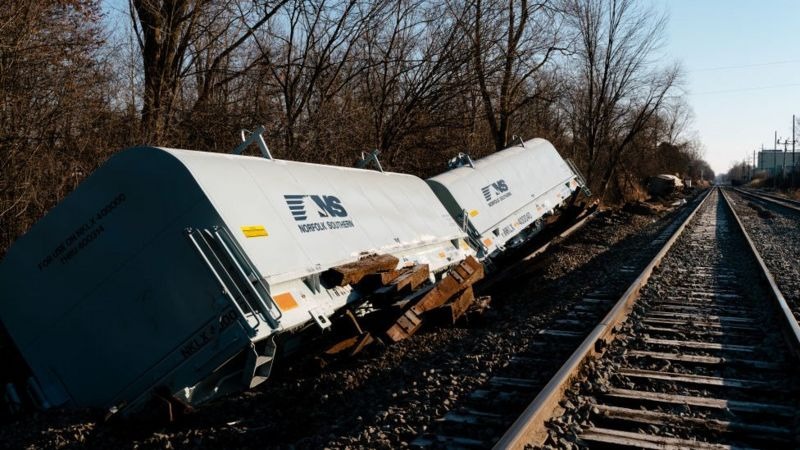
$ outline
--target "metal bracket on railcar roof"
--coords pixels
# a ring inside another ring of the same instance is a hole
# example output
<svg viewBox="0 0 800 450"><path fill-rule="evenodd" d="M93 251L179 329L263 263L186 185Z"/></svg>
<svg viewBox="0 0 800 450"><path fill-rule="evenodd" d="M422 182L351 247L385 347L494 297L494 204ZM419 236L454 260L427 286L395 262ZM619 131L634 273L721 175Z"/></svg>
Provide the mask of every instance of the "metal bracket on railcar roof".
<svg viewBox="0 0 800 450"><path fill-rule="evenodd" d="M255 131L250 132L244 129L241 130L241 137L242 143L235 148L231 153L238 155L242 154L244 150L254 142L256 142L264 158L272 160L273 158L269 149L262 136L266 127L259 125ZM249 132L249 136L245 134Z"/></svg>
<svg viewBox="0 0 800 450"><path fill-rule="evenodd" d="M378 158L381 152L377 149L375 149L369 153L361 152L361 156L356 162L356 168L365 168L371 163L373 163L379 172L383 173L384 171L382 167Z"/></svg>
<svg viewBox="0 0 800 450"><path fill-rule="evenodd" d="M523 139L518 135L512 135L512 142L514 141L518 141L520 146L524 147L525 149L525 145Z"/></svg>
<svg viewBox="0 0 800 450"><path fill-rule="evenodd" d="M466 153L460 152L457 156L453 158L448 161L448 169L452 170L453 169L464 166L468 166L474 169L474 163L470 156Z"/></svg>

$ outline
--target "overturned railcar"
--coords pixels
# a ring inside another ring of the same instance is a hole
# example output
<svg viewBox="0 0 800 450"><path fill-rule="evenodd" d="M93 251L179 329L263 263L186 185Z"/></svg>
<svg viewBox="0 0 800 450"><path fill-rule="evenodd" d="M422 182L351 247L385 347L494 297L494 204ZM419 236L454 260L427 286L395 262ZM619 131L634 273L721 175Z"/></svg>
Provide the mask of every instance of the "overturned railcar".
<svg viewBox="0 0 800 450"><path fill-rule="evenodd" d="M330 267L357 260L364 253L390 253L405 263L427 263L434 273L462 260L471 252L461 231L422 179L407 175L242 156L140 146L117 153L13 245L0 265L0 319L30 371L25 386L6 386L15 396L27 392L43 407L62 405L116 409L142 405L156 390L194 405L231 391L255 386L267 378L275 355L275 336L312 327L327 328L334 311L359 300L357 292L347 287L327 288L320 283L320 273Z"/></svg>
<svg viewBox="0 0 800 450"><path fill-rule="evenodd" d="M550 142L537 137L473 162L467 155L461 154L450 162L451 170L427 180L432 189L454 219L467 234L469 243L479 258L488 262L508 248L520 245L543 229L545 216L551 214L579 189L588 193L583 177L571 162L562 158Z"/></svg>

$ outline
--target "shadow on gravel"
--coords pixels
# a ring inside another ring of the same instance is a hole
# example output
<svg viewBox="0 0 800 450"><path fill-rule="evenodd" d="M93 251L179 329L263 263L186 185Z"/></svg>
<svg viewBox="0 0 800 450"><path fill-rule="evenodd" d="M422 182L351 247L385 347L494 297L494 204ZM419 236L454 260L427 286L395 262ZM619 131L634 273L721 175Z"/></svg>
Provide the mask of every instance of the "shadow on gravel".
<svg viewBox="0 0 800 450"><path fill-rule="evenodd" d="M0 442L11 447L103 448L136 446L140 448L159 447L211 448L218 447L336 447L351 444L373 447L394 447L401 441L409 441L468 393L478 387L515 354L523 351L538 329L590 290L627 282L617 269L621 265L630 263L633 254L658 250L649 244L677 212L661 217L606 212L591 222L582 230L550 248L542 257L524 263L519 276L485 292L494 296L493 308L482 321L455 328L427 330L408 340L384 349L375 349L361 358L314 370L308 368L312 361L308 358L297 360L275 372L274 377L261 388L210 404L172 424L165 426L124 420L113 423L93 423L87 415L50 413L21 418L15 423L1 425Z"/></svg>

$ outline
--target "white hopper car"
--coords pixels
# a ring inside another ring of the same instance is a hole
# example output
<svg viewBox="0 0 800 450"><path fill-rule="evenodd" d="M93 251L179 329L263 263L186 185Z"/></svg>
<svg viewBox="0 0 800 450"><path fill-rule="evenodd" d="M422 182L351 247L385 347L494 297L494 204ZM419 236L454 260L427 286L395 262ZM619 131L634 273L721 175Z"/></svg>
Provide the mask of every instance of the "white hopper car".
<svg viewBox="0 0 800 450"><path fill-rule="evenodd" d="M540 231L544 225L543 218L560 206L579 188L586 190L585 182L576 167L568 160L563 160L551 143L543 139L532 139L473 162L468 156L462 154L450 162L451 170L426 180L451 215L468 235L468 241L476 252L478 259L486 261L499 255L509 247L519 246Z"/></svg>
<svg viewBox="0 0 800 450"><path fill-rule="evenodd" d="M13 401L25 393L40 407L61 406L105 408L113 412L142 405L157 390L195 405L232 391L253 387L268 378L278 335L311 327L327 328L335 311L360 301L358 292L347 287L324 288L319 275L330 267L354 261L366 253L388 253L398 257L401 265L422 262L438 273L476 252L467 244L462 222L453 221L455 206L444 207L422 179L408 175L243 156L145 147L121 151L95 172L13 245L0 265L0 320L26 364L30 375L23 384L6 384L5 397ZM504 179L515 192L530 180L519 167L508 173L489 156L468 170L492 169L484 180ZM502 223L486 210L484 223L471 216L468 233L485 233L487 224ZM449 179L472 179L475 175L444 175L430 180L447 187ZM564 198L574 186L566 177L553 187ZM455 199L472 209L474 199L449 187ZM555 153L537 163L557 165L560 171L564 162ZM510 238L475 250L488 256ZM520 149L501 151L516 159ZM535 203L535 208L557 206L552 199L549 204ZM481 195L482 181L470 184Z"/></svg>

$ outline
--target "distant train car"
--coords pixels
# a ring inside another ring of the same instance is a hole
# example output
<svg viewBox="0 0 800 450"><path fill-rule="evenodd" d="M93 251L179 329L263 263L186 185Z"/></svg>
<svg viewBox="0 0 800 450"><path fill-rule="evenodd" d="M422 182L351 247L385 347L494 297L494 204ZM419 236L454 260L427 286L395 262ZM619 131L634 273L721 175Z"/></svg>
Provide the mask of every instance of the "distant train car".
<svg viewBox="0 0 800 450"><path fill-rule="evenodd" d="M394 254L404 263L426 263L436 272L464 259L471 251L462 240L465 236L422 179L407 175L242 156L145 147L124 150L111 158L13 245L0 265L0 319L32 373L24 389L43 407L62 405L107 408L112 411L143 404L156 388L193 405L232 391L255 386L267 378L272 364L275 335L308 327L328 328L333 312L360 299L349 287L326 288L320 284L320 273L333 266L357 260L365 252Z"/></svg>
<svg viewBox="0 0 800 450"><path fill-rule="evenodd" d="M491 259L501 253L507 248L520 245L540 231L544 224L542 219L561 205L578 189L586 189L584 180L575 166L563 159L549 141L542 139L533 139L473 162L468 156L462 154L450 162L451 170L426 180L451 215L469 236L468 241L477 253L479 259Z"/></svg>

